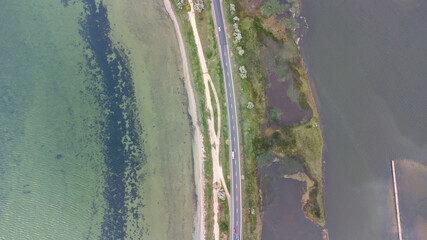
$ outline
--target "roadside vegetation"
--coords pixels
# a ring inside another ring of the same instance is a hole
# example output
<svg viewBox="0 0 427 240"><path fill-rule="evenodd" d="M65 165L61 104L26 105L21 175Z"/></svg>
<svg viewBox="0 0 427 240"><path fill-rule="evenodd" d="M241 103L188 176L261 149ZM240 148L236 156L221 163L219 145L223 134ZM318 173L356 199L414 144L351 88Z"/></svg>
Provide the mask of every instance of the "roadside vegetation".
<svg viewBox="0 0 427 240"><path fill-rule="evenodd" d="M205 1L205 9L197 14L197 25L203 48L206 59L207 66L212 80L217 90L219 101L221 108L221 124L220 153L219 157L227 187L230 191L229 162L229 153L227 120L227 113L223 75L222 67L218 50L214 24L211 12L211 6L209 1ZM220 229L220 239L228 239L230 229L229 228L229 206L226 198L223 200L219 199L220 209L218 216ZM208 201L212 201L212 197L206 200ZM212 221L211 219L206 219L207 222ZM207 237L209 240L209 235Z"/></svg>

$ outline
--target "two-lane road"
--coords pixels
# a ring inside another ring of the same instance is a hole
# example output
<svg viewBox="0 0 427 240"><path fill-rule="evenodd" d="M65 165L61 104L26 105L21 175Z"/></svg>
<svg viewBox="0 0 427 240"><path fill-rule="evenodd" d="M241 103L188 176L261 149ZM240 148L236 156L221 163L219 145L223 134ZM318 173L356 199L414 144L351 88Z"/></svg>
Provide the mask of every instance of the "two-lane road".
<svg viewBox="0 0 427 240"><path fill-rule="evenodd" d="M229 155L230 159L231 193L231 205L230 209L231 235L231 240L242 239L242 214L241 183L240 162L239 139L239 134L236 110L236 105L234 88L231 65L229 54L229 49L227 41L226 32L222 8L220 0L211 0L212 6L212 13L215 25L219 50L221 58L226 97L229 140L229 147L230 151Z"/></svg>

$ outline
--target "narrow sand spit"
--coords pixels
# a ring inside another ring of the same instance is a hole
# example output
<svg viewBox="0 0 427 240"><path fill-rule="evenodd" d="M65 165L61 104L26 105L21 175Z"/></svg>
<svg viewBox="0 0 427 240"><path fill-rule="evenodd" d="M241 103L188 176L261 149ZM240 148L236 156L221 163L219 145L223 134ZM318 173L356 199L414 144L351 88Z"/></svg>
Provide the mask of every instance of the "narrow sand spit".
<svg viewBox="0 0 427 240"><path fill-rule="evenodd" d="M220 129L221 123L220 106L217 93L215 87L209 74L204 55L203 50L197 28L195 17L194 5L192 0L189 0L190 10L188 13L189 18L193 32L194 38L197 48L198 55L203 74L203 79L205 91L206 102L206 106L209 112L209 117L207 120L211 146L213 170L213 201L214 223L214 239L219 240L220 233L218 221L218 193L222 185L225 191L229 203L230 197L223 174L222 168L219 162ZM210 90L212 90L214 97L217 110L217 133L215 130L215 119L213 110Z"/></svg>
<svg viewBox="0 0 427 240"><path fill-rule="evenodd" d="M194 138L193 143L193 153L195 164L196 185L198 198L197 207L196 225L195 235L192 237L195 239L205 239L205 220L206 212L204 206L204 188L205 184L204 175L204 158L203 137L199 125L197 116L196 103L189 73L189 68L183 40L177 20L171 6L170 0L164 0L164 4L169 15L174 25L177 36L182 59L185 82L185 86L187 90L188 98L188 109L192 121Z"/></svg>

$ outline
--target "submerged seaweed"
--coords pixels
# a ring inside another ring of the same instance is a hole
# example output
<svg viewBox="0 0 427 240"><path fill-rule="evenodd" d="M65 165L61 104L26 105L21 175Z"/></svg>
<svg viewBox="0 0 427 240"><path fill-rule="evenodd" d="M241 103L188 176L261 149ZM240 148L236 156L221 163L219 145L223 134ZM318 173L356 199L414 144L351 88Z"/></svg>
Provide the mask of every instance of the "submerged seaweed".
<svg viewBox="0 0 427 240"><path fill-rule="evenodd" d="M136 219L141 217L137 210L142 204L137 193L137 173L145 162L145 158L139 136L142 131L141 125L137 118L133 83L127 56L123 48L114 46L109 36L110 28L106 8L102 2L98 4L93 0L84 0L85 15L80 22L82 29L80 34L86 40L87 48L92 53L87 56L88 67L94 71L92 78L94 82L92 91L96 94L100 105L104 108L107 120L104 124L103 137L106 148L104 152L104 160L107 167L105 178L107 186L103 193L108 203L102 227L102 239L122 239L126 237L126 231L127 219L132 218ZM134 226L138 232L142 233L143 226Z"/></svg>

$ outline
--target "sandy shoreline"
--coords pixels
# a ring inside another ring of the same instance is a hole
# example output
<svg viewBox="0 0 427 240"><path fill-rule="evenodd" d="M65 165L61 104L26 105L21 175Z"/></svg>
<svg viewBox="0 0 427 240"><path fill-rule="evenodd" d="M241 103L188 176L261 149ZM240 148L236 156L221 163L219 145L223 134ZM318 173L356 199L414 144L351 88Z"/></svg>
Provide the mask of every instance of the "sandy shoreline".
<svg viewBox="0 0 427 240"><path fill-rule="evenodd" d="M183 67L185 87L188 95L188 110L191 117L193 132L193 147L194 171L196 190L198 198L197 201L197 210L194 225L195 230L193 235L193 239L205 239L205 222L204 193L205 180L204 179L204 157L203 136L202 136L198 121L196 103L194 93L191 82L188 63L182 35L174 12L171 5L170 0L164 0L165 7L173 23L179 45Z"/></svg>

